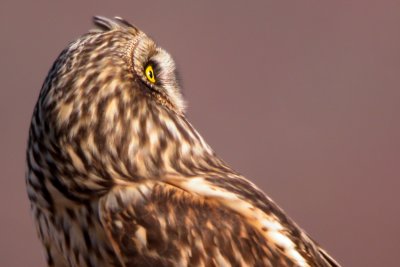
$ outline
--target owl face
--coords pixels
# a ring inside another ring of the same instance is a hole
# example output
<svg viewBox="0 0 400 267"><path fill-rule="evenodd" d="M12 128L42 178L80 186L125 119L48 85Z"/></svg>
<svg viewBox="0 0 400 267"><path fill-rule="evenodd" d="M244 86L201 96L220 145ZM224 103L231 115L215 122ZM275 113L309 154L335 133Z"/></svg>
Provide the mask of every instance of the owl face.
<svg viewBox="0 0 400 267"><path fill-rule="evenodd" d="M172 58L166 51L159 47L150 39L144 33L140 32L136 38L137 43L134 47L132 58L134 71L135 73L145 86L145 90L148 90L155 100L182 115L185 107L176 78L175 64Z"/></svg>

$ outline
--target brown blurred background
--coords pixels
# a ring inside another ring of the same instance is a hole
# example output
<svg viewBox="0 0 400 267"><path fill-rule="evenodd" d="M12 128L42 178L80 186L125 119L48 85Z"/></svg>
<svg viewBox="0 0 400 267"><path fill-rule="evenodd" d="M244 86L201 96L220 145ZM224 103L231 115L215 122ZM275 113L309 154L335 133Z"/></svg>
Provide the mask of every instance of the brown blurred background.
<svg viewBox="0 0 400 267"><path fill-rule="evenodd" d="M0 266L44 266L44 259L30 216L24 181L24 162L27 133L31 113L45 75L60 51L72 40L92 28L91 19L92 15L122 16L141 28L172 54L180 69L185 95L189 103L188 115L191 121L219 154L236 169L251 179L274 199L306 230L345 266L398 266L398 252L400 248L400 121L400 1L394 1L240 1L215 1L201 2L152 0L119 2L71 1L60 5L52 1L0 2L1 57L0 64L1 81L0 96L1 149L0 156L1 171L0 188Z"/></svg>

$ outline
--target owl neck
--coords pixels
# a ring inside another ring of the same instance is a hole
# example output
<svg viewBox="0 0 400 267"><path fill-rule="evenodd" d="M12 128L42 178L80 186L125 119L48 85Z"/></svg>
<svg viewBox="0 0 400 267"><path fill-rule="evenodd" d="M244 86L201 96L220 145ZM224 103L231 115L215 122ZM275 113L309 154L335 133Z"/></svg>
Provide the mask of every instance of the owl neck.
<svg viewBox="0 0 400 267"><path fill-rule="evenodd" d="M222 173L229 170L183 116L175 113L151 101L145 99L141 103L120 114L105 113L92 125L85 124L85 120L79 119L79 123L68 125L69 129L63 128L56 129L52 120L45 117L39 108L36 109L31 130L28 152L28 162L31 173L35 164L36 172L67 198L74 201L81 201L108 192L112 186L120 181L129 181L138 182L148 179L159 179L166 175L194 176L209 173Z"/></svg>
<svg viewBox="0 0 400 267"><path fill-rule="evenodd" d="M190 124L183 115L178 115L172 111L150 101L146 101L143 105L139 105L132 113L132 118L126 127L116 127L108 136L106 144L107 149L106 153L115 157L122 167L117 170L113 169L113 172L117 171L122 173L121 178L126 179L156 179L168 174L176 174L188 176L197 175L201 173L209 172L226 171L225 165L216 155L195 129ZM115 164L112 168L119 165Z"/></svg>

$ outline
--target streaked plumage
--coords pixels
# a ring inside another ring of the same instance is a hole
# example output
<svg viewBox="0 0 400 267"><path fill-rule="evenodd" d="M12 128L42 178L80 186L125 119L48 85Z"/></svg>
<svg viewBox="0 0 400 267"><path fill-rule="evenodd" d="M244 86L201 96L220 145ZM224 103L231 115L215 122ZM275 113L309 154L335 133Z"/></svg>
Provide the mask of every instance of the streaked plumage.
<svg viewBox="0 0 400 267"><path fill-rule="evenodd" d="M43 86L32 117L27 154L27 189L39 235L46 251L48 265L60 267L120 266L339 266L270 199L260 189L229 167L218 157L186 119L184 113L185 106L176 79L174 63L171 57L140 30L119 18L111 19L96 17L95 22L99 29L91 31L69 45L60 55L49 72Z"/></svg>

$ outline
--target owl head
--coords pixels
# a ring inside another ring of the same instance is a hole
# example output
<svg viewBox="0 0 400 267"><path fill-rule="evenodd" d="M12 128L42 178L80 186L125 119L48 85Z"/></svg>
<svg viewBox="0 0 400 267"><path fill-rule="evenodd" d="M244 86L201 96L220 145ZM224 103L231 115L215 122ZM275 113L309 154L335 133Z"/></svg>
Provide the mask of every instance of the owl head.
<svg viewBox="0 0 400 267"><path fill-rule="evenodd" d="M57 125L72 127L74 121L70 117L76 117L80 119L89 114L92 119L94 114L108 113L109 116L127 107L138 103L132 103L133 99L136 101L143 97L150 105L159 105L179 115L183 114L185 105L177 82L175 64L171 56L144 33L119 17L113 20L102 17L95 17L94 22L99 28L88 33L69 45L60 55L50 72L44 86L41 99L46 107L54 108L52 116L55 116Z"/></svg>
<svg viewBox="0 0 400 267"><path fill-rule="evenodd" d="M94 22L101 29L91 31L99 33L103 36L108 36L113 35L116 41L119 38L115 36L117 30L129 35L124 48L117 49L117 51L122 52L118 49L126 49L125 55L117 53L116 56L122 56L130 68L128 71L132 72L135 76L135 86L144 92L152 99L158 103L174 111L178 114L183 114L185 106L184 101L180 93L179 86L177 82L175 64L171 56L144 33L126 21L118 17L112 20L102 17L94 17ZM112 54L103 49L102 50L103 53Z"/></svg>
<svg viewBox="0 0 400 267"><path fill-rule="evenodd" d="M56 177L56 183L67 188L69 192L91 190L95 187L101 189L124 179L147 179L157 177L166 173L180 172L191 174L210 162L208 155L214 154L200 136L186 120L184 114L185 106L176 77L175 65L171 56L144 33L121 18L109 19L95 16L94 21L98 28L82 36L67 46L56 60L43 85L34 113L31 126L28 159L33 158L42 165L42 169Z"/></svg>

